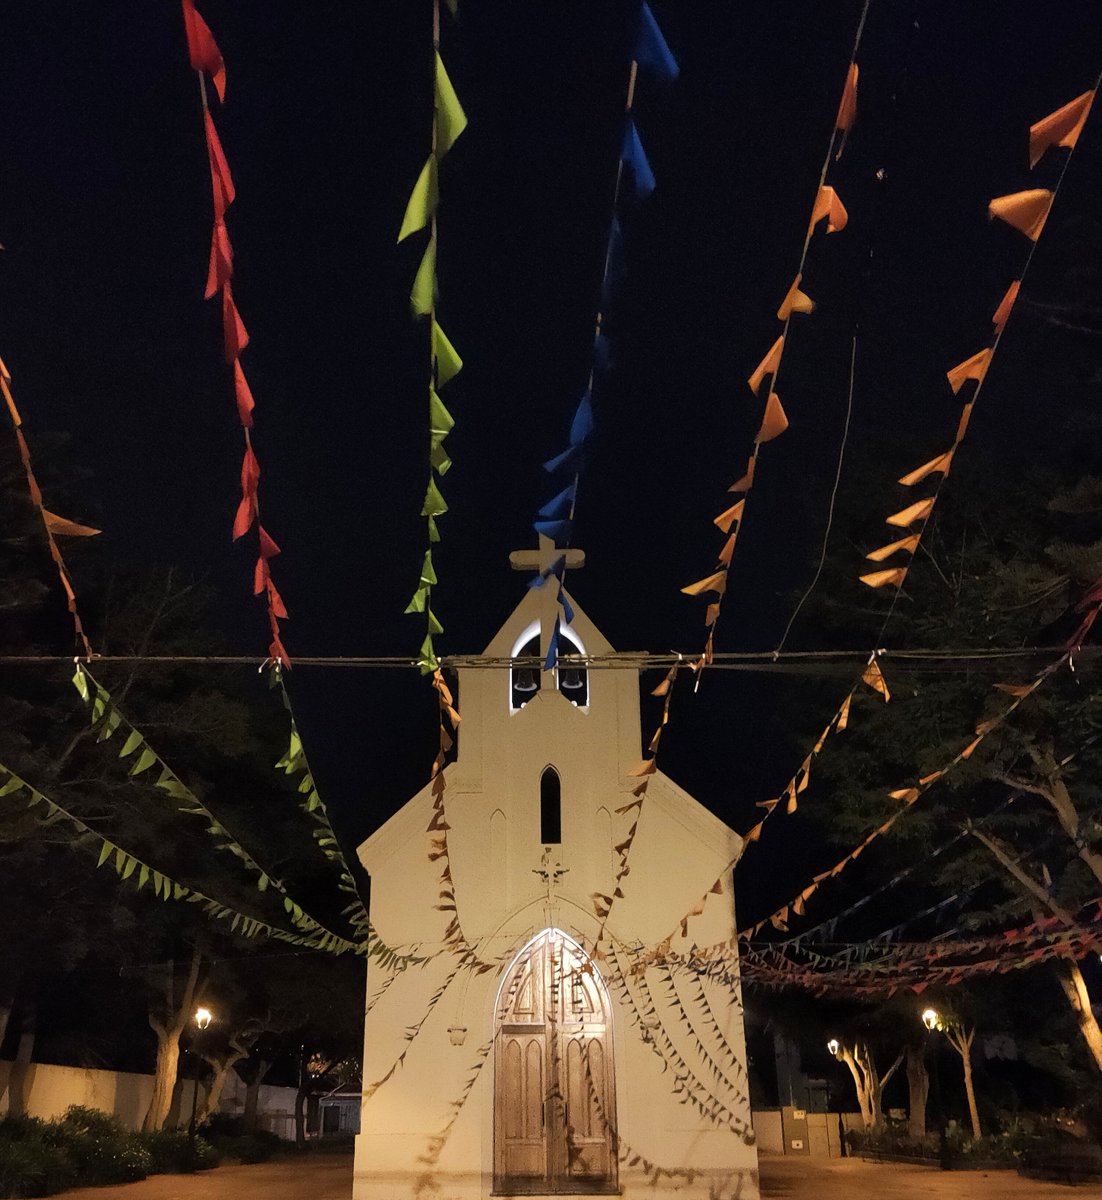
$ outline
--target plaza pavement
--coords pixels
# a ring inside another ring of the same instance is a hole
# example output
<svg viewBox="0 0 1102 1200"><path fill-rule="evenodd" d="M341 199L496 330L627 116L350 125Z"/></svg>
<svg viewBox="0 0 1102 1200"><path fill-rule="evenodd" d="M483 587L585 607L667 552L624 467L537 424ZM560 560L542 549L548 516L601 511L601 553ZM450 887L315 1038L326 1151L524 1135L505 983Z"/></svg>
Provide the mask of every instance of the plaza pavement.
<svg viewBox="0 0 1102 1200"><path fill-rule="evenodd" d="M1010 1171L970 1172L941 1172L936 1168L864 1162L858 1159L831 1160L761 1156L762 1200L1102 1200L1102 1185L1071 1186L1027 1180ZM316 1154L304 1159L288 1159L252 1166L228 1166L190 1176L156 1176L135 1184L68 1191L57 1200L351 1200L352 1155Z"/></svg>

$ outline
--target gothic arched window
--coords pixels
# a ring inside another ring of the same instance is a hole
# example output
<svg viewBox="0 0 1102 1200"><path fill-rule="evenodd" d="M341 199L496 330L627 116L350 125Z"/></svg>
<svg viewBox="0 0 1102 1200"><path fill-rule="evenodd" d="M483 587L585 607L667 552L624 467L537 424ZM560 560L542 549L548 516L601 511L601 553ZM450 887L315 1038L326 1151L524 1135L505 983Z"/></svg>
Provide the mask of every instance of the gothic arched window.
<svg viewBox="0 0 1102 1200"><path fill-rule="evenodd" d="M561 785L560 778L553 766L547 766L542 773L540 781L540 817L541 843L545 845L557 845L561 843Z"/></svg>

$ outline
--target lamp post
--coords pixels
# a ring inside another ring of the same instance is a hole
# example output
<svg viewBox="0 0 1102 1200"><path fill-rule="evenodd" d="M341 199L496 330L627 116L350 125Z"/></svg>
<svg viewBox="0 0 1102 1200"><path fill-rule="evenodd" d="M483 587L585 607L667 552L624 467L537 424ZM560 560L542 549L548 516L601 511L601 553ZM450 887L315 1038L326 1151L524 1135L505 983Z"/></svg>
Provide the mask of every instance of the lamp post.
<svg viewBox="0 0 1102 1200"><path fill-rule="evenodd" d="M921 1016L922 1023L930 1035L929 1045L933 1058L933 1069L931 1073L931 1082L937 1113L939 1144L939 1165L942 1170L951 1170L951 1156L947 1133L947 1125L942 1095L938 1054L938 1042L936 1036L943 1028L942 1016L932 1007L924 1010Z"/></svg>
<svg viewBox="0 0 1102 1200"><path fill-rule="evenodd" d="M195 1161L196 1118L197 1110L198 1078L198 1061L195 1067L193 1078L193 1099L189 1124L189 1161L194 1168ZM193 1042L193 1046L197 1046L199 1033L206 1030L212 1022L213 1014L209 1009L201 1006L196 1011L193 1018L196 1028ZM197 1061L199 1056L194 1048L190 1051Z"/></svg>
<svg viewBox="0 0 1102 1200"><path fill-rule="evenodd" d="M847 1157L847 1150L845 1136L845 1128L843 1115L841 1109L837 1112L840 1144L840 1157ZM840 1055L841 1045L837 1038L831 1038L827 1044L828 1051L835 1060L839 1060Z"/></svg>

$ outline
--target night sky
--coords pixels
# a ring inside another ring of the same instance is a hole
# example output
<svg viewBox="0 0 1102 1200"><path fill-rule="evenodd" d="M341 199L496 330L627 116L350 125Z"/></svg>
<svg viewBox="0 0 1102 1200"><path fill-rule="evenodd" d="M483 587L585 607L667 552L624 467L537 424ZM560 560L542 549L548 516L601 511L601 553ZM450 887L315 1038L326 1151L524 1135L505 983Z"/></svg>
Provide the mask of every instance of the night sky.
<svg viewBox="0 0 1102 1200"><path fill-rule="evenodd" d="M227 62L228 96L214 114L238 190L227 221L236 252L234 293L252 339L243 361L255 395L264 523L284 548L274 570L291 615L284 634L290 655L417 654L423 622L403 615L424 550L426 332L409 318L407 296L422 242L395 243L406 199L428 150L431 109L431 7L423 0L200 0ZM234 651L264 658L267 622L250 589L255 543L230 544L242 449L215 303L202 300L212 214L199 101L177 0L53 2L0 7L0 345L30 432L67 431L76 499L65 514L103 527L102 552L128 561L179 561L217 584ZM677 589L708 572L719 543L711 521L745 460L760 411L744 381L779 332L774 312L791 281L861 8L860 3L651 1L683 73L672 87L640 79L635 113L659 188L625 218L627 277L613 316L615 371L595 398L596 430L579 497L575 540L589 561L570 589L619 650L699 650L704 606ZM945 447L959 411L943 372L987 343L991 313L1025 256L1026 240L985 216L989 198L1028 186L1027 126L1091 86L1102 63L1102 8L1093 0L910 3L873 0L861 52L858 123L831 177L851 215L845 232L814 241L803 285L820 307L793 325L781 391L793 428L764 451L726 602L718 650L771 650L821 541L845 407L851 333L860 326L850 461L881 464L867 486L871 529L883 518L897 475ZM445 397L455 419L434 601L446 628L439 653L480 651L521 596L525 580L507 569L508 551L532 545L531 517L556 488L539 464L561 449L588 367L637 4L463 0L460 24L445 20L442 54L471 124L443 165L439 219L440 319L467 364ZM962 452L1011 471L1027 456L1060 460L1064 398L1097 395L1090 340L1044 316L1082 303L1076 271L1101 252L1102 113L1095 111L1084 133ZM313 765L351 843L377 826L425 781L435 740L432 690L413 673L300 667L290 680ZM776 793L798 761L779 729L793 679L717 673L677 707L662 767L737 829L750 824L755 799ZM808 625L796 626L792 646L817 644ZM888 643L906 642L903 618Z"/></svg>

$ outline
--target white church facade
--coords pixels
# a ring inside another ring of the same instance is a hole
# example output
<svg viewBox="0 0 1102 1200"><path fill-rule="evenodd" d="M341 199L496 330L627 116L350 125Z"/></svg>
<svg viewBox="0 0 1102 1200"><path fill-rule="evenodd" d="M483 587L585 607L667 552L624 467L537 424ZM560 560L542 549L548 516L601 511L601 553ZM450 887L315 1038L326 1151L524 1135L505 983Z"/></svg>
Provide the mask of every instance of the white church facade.
<svg viewBox="0 0 1102 1200"><path fill-rule="evenodd" d="M371 878L370 914L377 939L411 961L369 960L365 1027L364 1094L355 1170L355 1200L393 1200L423 1192L441 1197L679 1193L682 1197L757 1199L757 1160L751 1131L741 996L736 975L714 980L680 967L644 962L645 952L672 936L672 951L729 941L736 930L730 865L739 847L738 836L661 772L650 775L640 804L633 806L641 744L638 667L628 657L586 670L585 658L610 655L613 650L576 604L555 670L511 668L504 659L546 651L557 608L552 582L527 594L479 659L459 670L460 725L456 760L361 845L359 855ZM721 884L683 938L681 922L718 878ZM594 896L614 897L606 914ZM627 857L621 850L634 823Z"/></svg>

